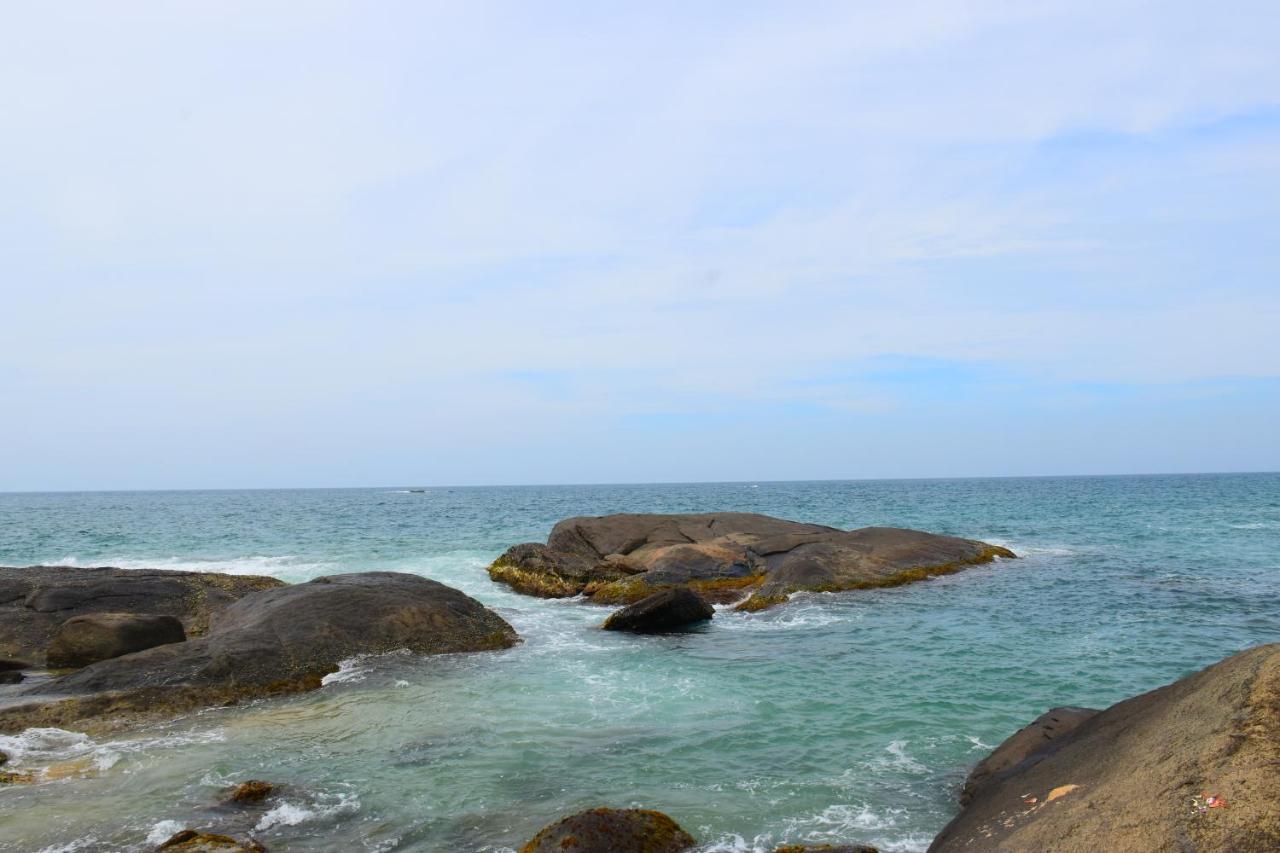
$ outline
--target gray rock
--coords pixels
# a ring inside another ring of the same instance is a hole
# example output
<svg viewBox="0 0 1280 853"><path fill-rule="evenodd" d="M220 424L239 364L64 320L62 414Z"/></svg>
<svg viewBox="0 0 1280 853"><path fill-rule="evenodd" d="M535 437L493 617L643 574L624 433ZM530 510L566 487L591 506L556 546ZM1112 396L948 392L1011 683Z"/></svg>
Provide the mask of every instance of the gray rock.
<svg viewBox="0 0 1280 853"><path fill-rule="evenodd" d="M77 668L101 661L162 645L184 642L186 637L181 621L174 616L121 613L94 613L73 617L60 626L51 643L46 658L50 668Z"/></svg>
<svg viewBox="0 0 1280 853"><path fill-rule="evenodd" d="M103 730L136 722L129 715L171 715L200 707L237 702L245 698L314 689L348 657L407 649L424 655L508 648L518 640L514 631L502 618L461 592L420 576L387 572L325 576L303 584L273 588L245 597L226 608L208 635L103 661L23 692L39 701L0 710L0 733L35 725L64 725L78 720Z"/></svg>
<svg viewBox="0 0 1280 853"><path fill-rule="evenodd" d="M72 617L93 613L122 612L144 615L167 615L180 619L188 637L206 634L215 615L245 594L284 585L280 580L265 577L155 570L130 570L106 567L92 568L56 566L34 566L24 568L0 567L0 657L16 657L39 665L45 663L45 653L59 627Z"/></svg>

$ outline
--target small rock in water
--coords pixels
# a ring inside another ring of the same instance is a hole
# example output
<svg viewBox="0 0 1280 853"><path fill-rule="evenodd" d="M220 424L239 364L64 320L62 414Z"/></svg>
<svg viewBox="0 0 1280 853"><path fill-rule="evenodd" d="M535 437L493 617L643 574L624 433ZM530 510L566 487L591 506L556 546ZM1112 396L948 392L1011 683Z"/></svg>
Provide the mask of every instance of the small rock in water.
<svg viewBox="0 0 1280 853"><path fill-rule="evenodd" d="M32 772L10 771L0 771L0 785L9 784L28 784L35 782L35 776Z"/></svg>
<svg viewBox="0 0 1280 853"><path fill-rule="evenodd" d="M681 586L662 590L651 595L612 614L602 626L606 630L648 633L676 630L698 622L709 620L714 616L714 609L703 597L689 588Z"/></svg>
<svg viewBox="0 0 1280 853"><path fill-rule="evenodd" d="M0 766L4 766L9 760L9 757L6 752L0 751Z"/></svg>
<svg viewBox="0 0 1280 853"><path fill-rule="evenodd" d="M174 616L125 613L92 613L73 617L61 624L49 647L47 656L48 666L56 668L77 668L162 645L183 642L187 638L181 621Z"/></svg>
<svg viewBox="0 0 1280 853"><path fill-rule="evenodd" d="M567 817L545 828L520 849L520 853L678 853L692 848L697 841L667 815L653 810L597 808Z"/></svg>
<svg viewBox="0 0 1280 853"><path fill-rule="evenodd" d="M5 671L0 673L0 684L16 684L21 682L25 679L23 673L16 671Z"/></svg>
<svg viewBox="0 0 1280 853"><path fill-rule="evenodd" d="M23 670L32 668L31 664L25 661L14 659L0 658L0 672L7 672L17 670Z"/></svg>
<svg viewBox="0 0 1280 853"><path fill-rule="evenodd" d="M260 780L249 780L238 785L232 790L226 799L226 803L236 805L252 804L261 802L271 795L276 791L276 786L272 783Z"/></svg>
<svg viewBox="0 0 1280 853"><path fill-rule="evenodd" d="M156 850L182 851L186 853L266 853L266 848L252 839L243 842L228 836L201 832L191 829L186 829L176 834L159 846Z"/></svg>

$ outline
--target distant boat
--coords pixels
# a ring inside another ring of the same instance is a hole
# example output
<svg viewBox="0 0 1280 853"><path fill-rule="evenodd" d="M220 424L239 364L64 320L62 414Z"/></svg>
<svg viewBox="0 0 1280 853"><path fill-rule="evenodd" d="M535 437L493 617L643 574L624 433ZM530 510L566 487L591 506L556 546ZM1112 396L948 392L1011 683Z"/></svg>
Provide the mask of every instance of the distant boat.
<svg viewBox="0 0 1280 853"><path fill-rule="evenodd" d="M408 492L411 493L424 493L427 491L424 489L409 489Z"/></svg>

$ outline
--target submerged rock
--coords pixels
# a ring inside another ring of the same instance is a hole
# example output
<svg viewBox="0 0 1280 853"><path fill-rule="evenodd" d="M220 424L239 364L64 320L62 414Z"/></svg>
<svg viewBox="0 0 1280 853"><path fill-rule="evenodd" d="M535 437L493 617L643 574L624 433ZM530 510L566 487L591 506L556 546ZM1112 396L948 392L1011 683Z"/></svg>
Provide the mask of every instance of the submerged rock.
<svg viewBox="0 0 1280 853"><path fill-rule="evenodd" d="M177 833L159 846L156 850L177 851L184 853L266 853L266 848L256 841L251 839L241 841L229 836L211 833L206 833L191 829L187 829Z"/></svg>
<svg viewBox="0 0 1280 853"><path fill-rule="evenodd" d="M248 805L262 802L277 791L277 786L269 782L258 780L248 780L238 785L228 793L224 803L230 805Z"/></svg>
<svg viewBox="0 0 1280 853"><path fill-rule="evenodd" d="M49 647L46 658L48 666L52 668L80 668L90 664L161 645L184 642L186 637L181 621L173 616L124 613L94 613L73 617L59 627Z"/></svg>
<svg viewBox="0 0 1280 853"><path fill-rule="evenodd" d="M604 630L627 631L637 633L654 633L677 630L713 618L715 610L704 598L684 585L661 590L612 614L602 625Z"/></svg>
<svg viewBox="0 0 1280 853"><path fill-rule="evenodd" d="M664 588L687 585L716 603L744 599L737 609L755 611L786 601L794 591L834 591L893 586L913 582L1015 554L1005 548L978 541L897 528L872 527L849 531L746 513L712 513L679 515L628 514L568 519L555 524L546 544L528 543L511 547L488 568L491 578L523 593L551 597L586 595L599 604L631 604Z"/></svg>
<svg viewBox="0 0 1280 853"><path fill-rule="evenodd" d="M1157 850L1280 851L1280 680L1280 643L1245 651L1174 683L1091 714L1085 708L1051 712L1003 743L984 763L990 772L966 785L967 805L933 842L930 853L957 851L1153 851Z"/></svg>
<svg viewBox="0 0 1280 853"><path fill-rule="evenodd" d="M137 722L137 717L169 716L202 707L231 703L247 698L314 689L348 657L407 649L424 655L508 648L518 640L514 630L502 618L462 592L416 575L385 572L324 576L307 583L264 590L227 606L208 635L103 661L18 694L33 696L33 703L0 709L0 733L37 725L108 730Z"/></svg>
<svg viewBox="0 0 1280 853"><path fill-rule="evenodd" d="M19 671L14 670L10 671L0 671L0 685L14 684L21 683L24 679L23 673Z"/></svg>
<svg viewBox="0 0 1280 853"><path fill-rule="evenodd" d="M168 615L180 619L188 637L207 633L213 616L246 594L285 585L275 578L251 576L156 570L130 570L106 567L33 566L24 568L0 567L0 656L21 658L39 664L45 662L45 653L59 627L70 618L90 613L123 612L147 615Z"/></svg>
<svg viewBox="0 0 1280 853"><path fill-rule="evenodd" d="M667 815L653 810L597 808L567 817L546 827L520 849L520 853L678 853L694 846L697 841Z"/></svg>

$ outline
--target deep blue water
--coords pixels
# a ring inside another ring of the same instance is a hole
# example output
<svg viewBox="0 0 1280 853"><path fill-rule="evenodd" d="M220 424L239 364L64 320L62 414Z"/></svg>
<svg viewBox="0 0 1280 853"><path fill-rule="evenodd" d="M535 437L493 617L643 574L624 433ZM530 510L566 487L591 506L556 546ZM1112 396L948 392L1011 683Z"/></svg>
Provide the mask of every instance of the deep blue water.
<svg viewBox="0 0 1280 853"><path fill-rule="evenodd" d="M334 572L387 568L420 573L462 589L502 612L526 641L508 652L424 659L401 655L357 662L315 694L207 713L114 741L95 742L55 731L0 739L19 767L56 768L65 778L0 790L0 850L135 850L191 821L230 781L264 777L294 786L285 804L257 820L256 834L273 850L504 851L563 813L594 805L641 805L666 811L714 850L768 850L781 841L867 842L888 850L920 850L954 812L956 789L970 764L1018 727L1054 704L1104 705L1160 685L1245 647L1280 640L1280 474L553 487L241 491L0 495L0 564L61 563L184 568L270 574L294 581ZM784 607L751 616L722 611L706 630L674 637L621 637L594 629L607 611L575 602L521 597L489 582L483 567L511 543L544 539L554 521L572 514L749 510L843 527L905 525L1006 544L1022 556L901 589L799 596Z"/></svg>

